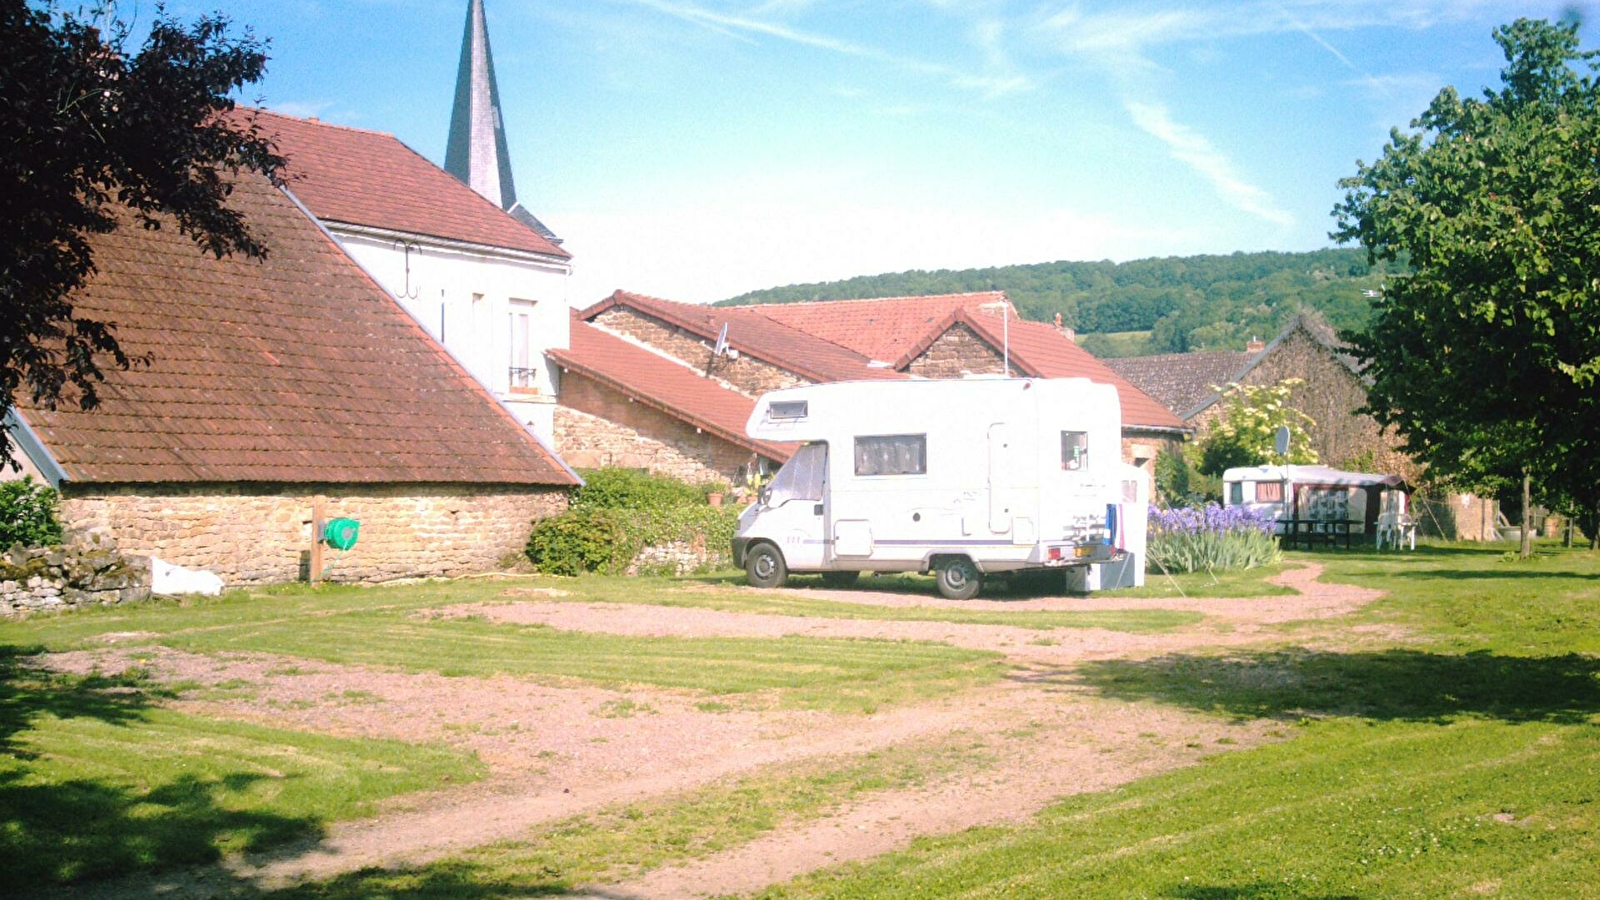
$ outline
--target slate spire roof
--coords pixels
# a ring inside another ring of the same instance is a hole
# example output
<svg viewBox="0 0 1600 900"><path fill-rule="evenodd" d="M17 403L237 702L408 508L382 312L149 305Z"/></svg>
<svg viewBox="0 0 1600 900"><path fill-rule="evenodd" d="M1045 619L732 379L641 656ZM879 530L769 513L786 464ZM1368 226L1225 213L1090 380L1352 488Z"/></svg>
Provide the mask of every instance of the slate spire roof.
<svg viewBox="0 0 1600 900"><path fill-rule="evenodd" d="M446 150L445 170L462 182L554 243L560 240L517 199L511 167L499 93L494 71L483 0L469 0Z"/></svg>

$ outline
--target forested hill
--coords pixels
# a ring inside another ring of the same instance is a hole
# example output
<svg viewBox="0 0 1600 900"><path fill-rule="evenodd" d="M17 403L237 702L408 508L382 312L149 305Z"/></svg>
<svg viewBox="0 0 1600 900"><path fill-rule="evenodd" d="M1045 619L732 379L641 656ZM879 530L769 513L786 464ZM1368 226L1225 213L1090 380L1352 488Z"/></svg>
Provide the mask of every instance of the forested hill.
<svg viewBox="0 0 1600 900"><path fill-rule="evenodd" d="M1059 311L1065 324L1078 330L1085 347L1102 356L1173 352L1203 349L1242 349L1250 337L1269 338L1302 307L1316 309L1339 329L1364 326L1372 303L1362 292L1380 290L1387 267L1367 265L1364 249L1327 249L1300 253L1265 252L1150 259L1125 262L1057 262L965 270L913 271L759 290L728 299L717 305L808 301L1004 290L1024 317L1047 322Z"/></svg>

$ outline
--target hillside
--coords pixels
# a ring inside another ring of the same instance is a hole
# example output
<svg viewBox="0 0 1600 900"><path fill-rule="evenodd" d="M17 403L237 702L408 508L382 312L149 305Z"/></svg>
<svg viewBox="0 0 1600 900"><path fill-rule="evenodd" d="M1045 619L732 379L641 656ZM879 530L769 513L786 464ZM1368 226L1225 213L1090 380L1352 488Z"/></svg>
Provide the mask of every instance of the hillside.
<svg viewBox="0 0 1600 900"><path fill-rule="evenodd" d="M1362 292L1380 289L1389 267L1368 265L1363 249L1327 249L1300 253L1265 252L1148 259L1120 263L1067 261L966 270L912 271L766 289L731 298L717 305L773 303L947 293L996 289L1005 290L1024 318L1047 321L1059 312L1065 324L1078 330L1085 348L1103 356L1174 352L1204 349L1241 349L1250 337L1269 337L1300 308L1316 308L1337 328L1361 328L1370 313L1370 301Z"/></svg>

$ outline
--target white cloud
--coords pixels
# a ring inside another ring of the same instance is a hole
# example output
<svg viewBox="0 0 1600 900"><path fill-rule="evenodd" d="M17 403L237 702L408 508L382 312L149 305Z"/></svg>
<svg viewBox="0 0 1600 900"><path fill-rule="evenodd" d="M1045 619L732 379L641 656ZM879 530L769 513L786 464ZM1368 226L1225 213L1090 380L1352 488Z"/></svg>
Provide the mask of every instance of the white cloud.
<svg viewBox="0 0 1600 900"><path fill-rule="evenodd" d="M1269 193L1257 186L1247 182L1240 176L1232 162L1203 135L1173 120L1163 106L1129 101L1124 105L1137 126L1166 144L1173 157L1188 165L1208 181L1224 201L1233 206L1273 223L1288 227L1294 224L1294 217L1279 206Z"/></svg>

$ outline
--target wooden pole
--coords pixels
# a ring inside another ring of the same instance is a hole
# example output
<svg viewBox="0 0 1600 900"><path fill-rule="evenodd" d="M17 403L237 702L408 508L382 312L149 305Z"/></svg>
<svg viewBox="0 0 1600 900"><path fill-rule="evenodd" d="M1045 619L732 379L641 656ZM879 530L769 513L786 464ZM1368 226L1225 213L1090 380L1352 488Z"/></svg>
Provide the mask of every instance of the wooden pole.
<svg viewBox="0 0 1600 900"><path fill-rule="evenodd" d="M1524 469L1522 485L1522 508L1520 546L1520 557L1524 559L1532 558L1532 533L1530 527L1531 489L1531 475Z"/></svg>
<svg viewBox="0 0 1600 900"><path fill-rule="evenodd" d="M325 525L324 520L324 498L320 496L313 497L312 542L310 553L310 567L309 580L313 585L321 581L323 567L323 547L322 536Z"/></svg>

